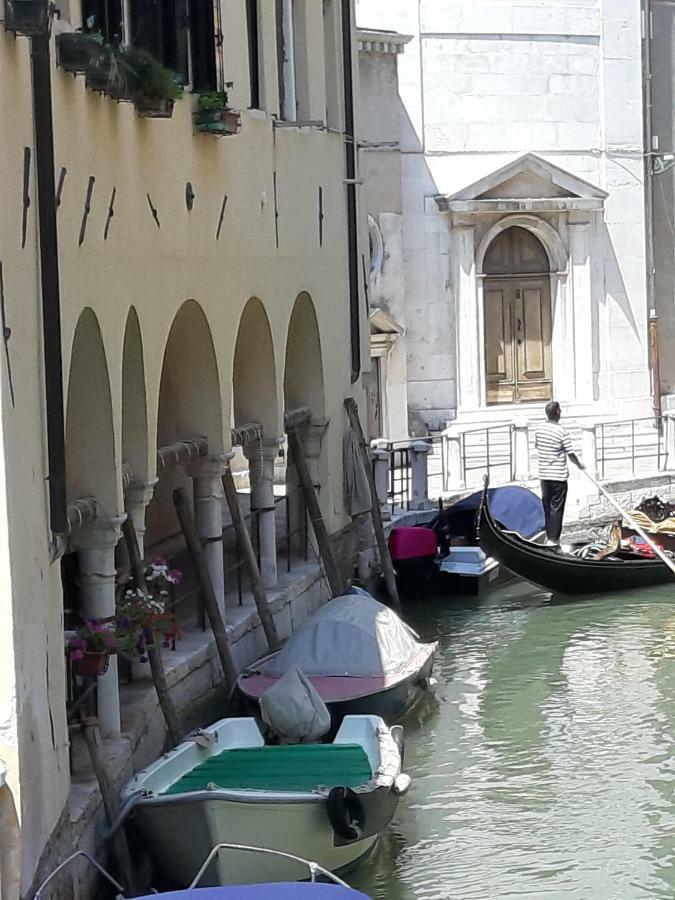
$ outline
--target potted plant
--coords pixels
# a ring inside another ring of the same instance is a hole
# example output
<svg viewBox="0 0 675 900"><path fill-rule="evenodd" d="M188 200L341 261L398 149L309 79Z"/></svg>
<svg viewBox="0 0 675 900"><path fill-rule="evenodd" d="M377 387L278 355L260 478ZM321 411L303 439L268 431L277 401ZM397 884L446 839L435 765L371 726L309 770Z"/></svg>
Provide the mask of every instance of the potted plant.
<svg viewBox="0 0 675 900"><path fill-rule="evenodd" d="M228 95L224 90L200 93L198 100L198 108L195 114L195 125L197 130L202 132L219 135L237 134L241 126L240 114L228 107Z"/></svg>
<svg viewBox="0 0 675 900"><path fill-rule="evenodd" d="M86 71L86 88L106 94L118 100L131 99L130 90L122 53L114 47L107 45L102 45L101 50L91 56Z"/></svg>
<svg viewBox="0 0 675 900"><path fill-rule="evenodd" d="M130 656L136 656L142 663L147 662L147 651L151 648L175 646L175 641L179 633L175 615L165 608L171 586L180 583L182 573L178 570L169 568L163 559L157 558L150 561L144 568L145 589L138 587L128 587L117 602L116 634L120 651Z"/></svg>
<svg viewBox="0 0 675 900"><path fill-rule="evenodd" d="M117 652L118 642L113 628L97 619L92 619L84 622L82 626L78 628L74 637L68 642L67 651L73 673L82 676L94 677L104 674L107 669L110 655Z"/></svg>
<svg viewBox="0 0 675 900"><path fill-rule="evenodd" d="M5 0L4 7L4 24L6 30L26 35L42 33L48 31L50 8L50 4L45 0Z"/></svg>
<svg viewBox="0 0 675 900"><path fill-rule="evenodd" d="M182 86L176 79L175 73L165 67L149 52L141 48L129 47L121 56L127 88L137 110L144 117L168 118L172 116L174 101L182 96Z"/></svg>
<svg viewBox="0 0 675 900"><path fill-rule="evenodd" d="M92 61L103 52L103 39L101 33L80 30L69 32L62 32L56 36L58 65L66 71L73 73L86 73L92 65Z"/></svg>

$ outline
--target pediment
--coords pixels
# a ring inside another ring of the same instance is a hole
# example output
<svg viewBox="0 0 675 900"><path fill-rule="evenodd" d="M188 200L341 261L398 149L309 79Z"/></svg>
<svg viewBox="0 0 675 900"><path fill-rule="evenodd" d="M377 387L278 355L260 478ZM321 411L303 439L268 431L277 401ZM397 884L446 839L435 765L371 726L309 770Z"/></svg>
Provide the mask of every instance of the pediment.
<svg viewBox="0 0 675 900"><path fill-rule="evenodd" d="M439 208L444 211L475 213L519 211L562 211L568 209L601 209L607 196L605 191L558 166L533 154L527 154L486 175L454 194L437 196L436 201Z"/></svg>

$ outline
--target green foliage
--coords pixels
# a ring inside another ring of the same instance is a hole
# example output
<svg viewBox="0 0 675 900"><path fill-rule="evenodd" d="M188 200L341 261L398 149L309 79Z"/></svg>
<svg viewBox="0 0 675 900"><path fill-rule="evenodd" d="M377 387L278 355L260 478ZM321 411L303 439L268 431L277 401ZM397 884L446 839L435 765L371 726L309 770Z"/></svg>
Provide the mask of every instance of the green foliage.
<svg viewBox="0 0 675 900"><path fill-rule="evenodd" d="M176 80L174 73L165 67L150 53L144 49L131 47L119 53L119 61L123 72L123 76L131 96L138 96L151 100L177 100L182 95L182 87Z"/></svg>
<svg viewBox="0 0 675 900"><path fill-rule="evenodd" d="M199 110L204 112L226 108L228 103L228 94L224 91L211 91L199 93Z"/></svg>

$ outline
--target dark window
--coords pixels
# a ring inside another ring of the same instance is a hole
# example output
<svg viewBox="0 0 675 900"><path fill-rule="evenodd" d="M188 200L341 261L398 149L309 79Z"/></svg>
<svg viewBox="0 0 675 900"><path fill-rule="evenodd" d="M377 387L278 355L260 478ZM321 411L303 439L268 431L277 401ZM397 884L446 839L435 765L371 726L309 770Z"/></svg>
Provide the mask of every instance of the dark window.
<svg viewBox="0 0 675 900"><path fill-rule="evenodd" d="M261 108L260 75L260 42L259 27L258 0L247 0L247 19L249 62L250 92L250 107L257 109Z"/></svg>
<svg viewBox="0 0 675 900"><path fill-rule="evenodd" d="M131 3L130 44L145 49L151 53L167 67L178 74L185 83L188 79L187 40L189 22L187 0L135 0Z"/></svg>
<svg viewBox="0 0 675 900"><path fill-rule="evenodd" d="M190 29L191 75L192 86L195 91L209 91L216 90L218 86L216 58L216 30L214 26L214 15L213 0L190 0Z"/></svg>
<svg viewBox="0 0 675 900"><path fill-rule="evenodd" d="M121 0L83 0L83 22L85 30L100 33L106 42L116 44L122 41L122 17Z"/></svg>

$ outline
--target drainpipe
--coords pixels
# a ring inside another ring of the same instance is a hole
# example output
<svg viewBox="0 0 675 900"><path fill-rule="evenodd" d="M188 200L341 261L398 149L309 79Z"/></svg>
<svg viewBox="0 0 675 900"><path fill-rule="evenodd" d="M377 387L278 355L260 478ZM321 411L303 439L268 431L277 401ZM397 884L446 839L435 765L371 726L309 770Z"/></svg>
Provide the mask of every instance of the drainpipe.
<svg viewBox="0 0 675 900"><path fill-rule="evenodd" d="M44 374L45 384L50 526L53 535L61 535L67 532L65 461L65 436L58 248L54 148L49 33L30 36L35 140L36 182L43 331Z"/></svg>
<svg viewBox="0 0 675 900"><path fill-rule="evenodd" d="M354 132L354 116L352 38L352 21L351 0L342 0L342 30L343 82L345 121L345 146L349 274L349 292L351 363L351 382L355 384L361 373L361 354L359 285L358 270L358 236L356 182L356 146Z"/></svg>
<svg viewBox="0 0 675 900"><path fill-rule="evenodd" d="M649 0L644 0L641 11L643 20L642 29L642 68L644 120L644 179L645 187L644 196L646 253L648 332L649 364L651 380L652 404L654 415L660 419L661 411L661 397L660 368L658 354L658 333L655 282L654 215L654 189L652 152L656 149L653 144L652 83L651 62L652 16Z"/></svg>

